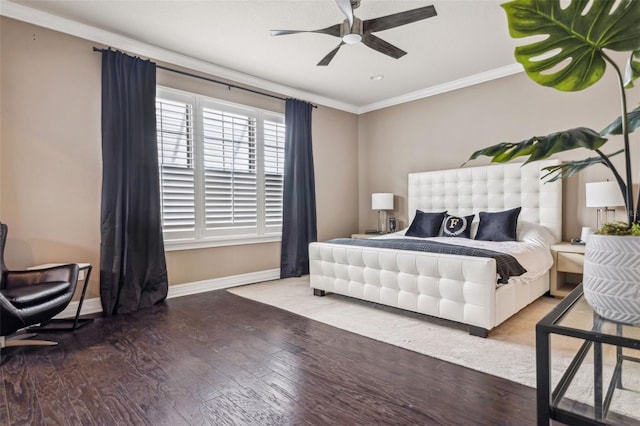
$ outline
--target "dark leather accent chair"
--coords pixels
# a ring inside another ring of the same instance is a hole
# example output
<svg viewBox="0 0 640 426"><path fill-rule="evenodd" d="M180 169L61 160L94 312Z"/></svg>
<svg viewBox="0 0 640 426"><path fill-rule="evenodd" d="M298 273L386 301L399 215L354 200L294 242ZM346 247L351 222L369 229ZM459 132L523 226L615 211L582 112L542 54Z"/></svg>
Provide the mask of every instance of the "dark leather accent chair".
<svg viewBox="0 0 640 426"><path fill-rule="evenodd" d="M47 321L64 310L71 301L77 284L79 269L78 264L69 264L42 269L19 271L12 271L7 269L4 262L4 252L8 228L6 224L0 223L0 348L7 346L36 345L56 345L56 342L37 340L26 340L36 334L13 334L22 329Z"/></svg>

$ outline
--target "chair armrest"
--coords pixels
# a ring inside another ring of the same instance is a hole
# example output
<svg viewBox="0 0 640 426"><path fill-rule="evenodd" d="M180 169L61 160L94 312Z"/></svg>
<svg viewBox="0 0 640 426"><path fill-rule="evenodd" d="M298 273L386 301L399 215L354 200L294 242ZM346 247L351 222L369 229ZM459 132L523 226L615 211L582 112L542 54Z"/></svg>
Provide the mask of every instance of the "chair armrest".
<svg viewBox="0 0 640 426"><path fill-rule="evenodd" d="M19 316L17 308L12 304L8 301L4 295L0 293L0 312L2 312L3 316L3 320L6 320L3 315L8 315L12 317L14 319L19 319Z"/></svg>
<svg viewBox="0 0 640 426"><path fill-rule="evenodd" d="M4 288L10 288L24 286L35 284L40 284L44 282L61 281L77 284L79 269L78 264L67 264L47 268L30 270L14 271L6 271L2 281Z"/></svg>
<svg viewBox="0 0 640 426"><path fill-rule="evenodd" d="M0 322L0 335L5 336L11 334L20 329L27 326L22 319L16 307L11 304L4 296L5 295L0 294L0 314L2 317L2 322Z"/></svg>

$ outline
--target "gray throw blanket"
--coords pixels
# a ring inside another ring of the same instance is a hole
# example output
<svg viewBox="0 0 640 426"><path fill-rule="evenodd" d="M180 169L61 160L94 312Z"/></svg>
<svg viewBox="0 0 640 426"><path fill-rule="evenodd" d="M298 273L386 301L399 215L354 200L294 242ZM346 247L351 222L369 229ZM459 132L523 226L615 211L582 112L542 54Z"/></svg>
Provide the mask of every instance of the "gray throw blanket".
<svg viewBox="0 0 640 426"><path fill-rule="evenodd" d="M338 238L327 241L327 243L370 247L427 252L468 256L495 258L499 284L506 284L511 276L519 276L528 271L511 255L496 251L479 248L442 243L433 241L396 239L360 239Z"/></svg>

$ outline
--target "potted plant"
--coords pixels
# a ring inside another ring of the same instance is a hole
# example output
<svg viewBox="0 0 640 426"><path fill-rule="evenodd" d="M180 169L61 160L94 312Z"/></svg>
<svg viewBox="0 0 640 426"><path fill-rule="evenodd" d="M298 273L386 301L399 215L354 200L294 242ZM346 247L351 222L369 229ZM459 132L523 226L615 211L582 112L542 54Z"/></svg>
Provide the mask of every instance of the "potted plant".
<svg viewBox="0 0 640 426"><path fill-rule="evenodd" d="M565 162L559 165L545 168L548 173L542 178L551 181L568 177L595 164L602 164L610 170L625 200L627 222L617 226L606 227L590 238L586 248L583 284L585 296L596 312L606 318L627 323L640 324L640 236L619 236L640 231L640 192L634 203L629 134L640 126L640 107L627 111L626 91L640 75L640 0L603 1L573 0L563 9L559 0L514 0L502 5L507 15L510 35L515 38L546 36L515 48L515 57L523 66L528 76L536 83L563 91L577 91L586 89L600 80L608 67L612 68L618 79L621 115L600 132L584 127L570 129L513 143L505 142L473 152L468 161L484 156L490 156L493 162L506 162L519 157L528 157L525 163L547 158L557 153L580 148L592 150L596 155L584 159ZM624 148L606 155L601 149L612 135L622 135ZM609 56L608 51L626 52L629 57L624 75L617 63ZM618 171L610 158L624 154L624 174Z"/></svg>

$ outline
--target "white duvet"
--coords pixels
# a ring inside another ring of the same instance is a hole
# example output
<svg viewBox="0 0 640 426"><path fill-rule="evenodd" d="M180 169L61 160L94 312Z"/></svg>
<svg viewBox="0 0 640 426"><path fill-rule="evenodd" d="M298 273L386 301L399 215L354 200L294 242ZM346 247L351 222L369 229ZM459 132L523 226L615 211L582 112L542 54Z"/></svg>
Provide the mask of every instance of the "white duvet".
<svg viewBox="0 0 640 426"><path fill-rule="evenodd" d="M443 243L467 246L491 250L511 255L528 271L519 277L510 277L509 284L515 281L526 282L534 280L547 273L553 264L553 260L550 249L550 245L555 243L555 239L544 227L540 225L522 221L518 223L517 234L517 241L498 242L486 241L455 237L444 237L422 238L405 236L406 229L393 233L375 237L377 239L386 239L391 238L435 241Z"/></svg>

